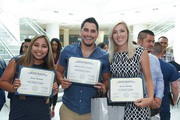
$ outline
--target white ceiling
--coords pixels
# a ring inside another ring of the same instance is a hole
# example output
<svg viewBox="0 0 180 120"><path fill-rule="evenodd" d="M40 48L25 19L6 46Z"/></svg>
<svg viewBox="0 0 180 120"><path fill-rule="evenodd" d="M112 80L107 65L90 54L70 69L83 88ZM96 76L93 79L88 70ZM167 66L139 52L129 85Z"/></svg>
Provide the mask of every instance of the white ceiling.
<svg viewBox="0 0 180 120"><path fill-rule="evenodd" d="M58 23L60 26L60 28L75 29L79 29L81 23L85 18L90 17L95 17L100 25L100 29L107 29L115 22L122 20L126 22L130 25L137 24L144 24L154 25L162 23L174 22L175 16L177 14L176 9L176 0L0 0L0 12L8 12L19 18L24 17L32 18L34 20L38 23L42 24L53 23Z"/></svg>

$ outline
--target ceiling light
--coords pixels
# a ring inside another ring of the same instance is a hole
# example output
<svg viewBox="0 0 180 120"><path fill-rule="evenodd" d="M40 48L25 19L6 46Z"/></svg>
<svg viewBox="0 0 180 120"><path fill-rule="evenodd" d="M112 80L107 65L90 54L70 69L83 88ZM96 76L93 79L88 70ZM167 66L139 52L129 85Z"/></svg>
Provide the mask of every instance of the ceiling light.
<svg viewBox="0 0 180 120"><path fill-rule="evenodd" d="M135 13L140 13L140 11L135 11Z"/></svg>
<svg viewBox="0 0 180 120"><path fill-rule="evenodd" d="M125 13L120 13L120 15L125 15Z"/></svg>
<svg viewBox="0 0 180 120"><path fill-rule="evenodd" d="M154 8L151 10L155 10L153 11L158 10L158 8Z"/></svg>
<svg viewBox="0 0 180 120"><path fill-rule="evenodd" d="M73 13L69 13L69 15L73 15Z"/></svg>
<svg viewBox="0 0 180 120"><path fill-rule="evenodd" d="M56 14L60 12L56 10L52 11Z"/></svg>

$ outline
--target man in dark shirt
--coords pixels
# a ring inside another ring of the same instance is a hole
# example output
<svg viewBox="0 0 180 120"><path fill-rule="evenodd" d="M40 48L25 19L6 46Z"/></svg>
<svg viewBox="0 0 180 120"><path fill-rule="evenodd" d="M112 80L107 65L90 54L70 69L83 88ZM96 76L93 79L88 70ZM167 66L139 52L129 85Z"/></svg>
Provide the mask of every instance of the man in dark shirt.
<svg viewBox="0 0 180 120"><path fill-rule="evenodd" d="M164 84L164 96L162 100L162 103L160 107L160 119L163 120L170 120L170 103L175 104L176 104L178 97L179 93L178 88L178 80L180 77L175 67L169 63L166 62L160 59L162 54L163 50L161 43L157 42L154 44L154 48L152 50L152 54L156 55L159 59L161 68L163 74ZM169 96L171 96L172 93L172 98ZM172 102L171 100L172 99Z"/></svg>

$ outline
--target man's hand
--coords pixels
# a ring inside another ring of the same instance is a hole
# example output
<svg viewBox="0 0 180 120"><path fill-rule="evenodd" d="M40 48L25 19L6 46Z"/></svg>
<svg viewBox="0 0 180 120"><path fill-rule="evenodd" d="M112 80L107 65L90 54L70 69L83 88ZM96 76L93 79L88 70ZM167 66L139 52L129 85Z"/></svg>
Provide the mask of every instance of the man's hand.
<svg viewBox="0 0 180 120"><path fill-rule="evenodd" d="M72 83L64 77L65 78L61 79L61 85L63 89L66 89L70 87Z"/></svg>
<svg viewBox="0 0 180 120"><path fill-rule="evenodd" d="M153 99L152 105L151 103L150 108L152 109L156 109L160 108L161 104L161 99L156 97Z"/></svg>
<svg viewBox="0 0 180 120"><path fill-rule="evenodd" d="M104 96L107 91L105 85L102 83L99 82L95 84L97 85L93 86L98 89L99 89L99 92L100 90L103 94Z"/></svg>

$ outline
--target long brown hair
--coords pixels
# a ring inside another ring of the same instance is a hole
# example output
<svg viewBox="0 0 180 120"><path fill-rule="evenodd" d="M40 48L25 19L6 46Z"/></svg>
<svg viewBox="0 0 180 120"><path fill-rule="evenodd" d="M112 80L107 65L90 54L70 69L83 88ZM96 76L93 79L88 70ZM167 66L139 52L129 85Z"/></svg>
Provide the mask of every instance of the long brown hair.
<svg viewBox="0 0 180 120"><path fill-rule="evenodd" d="M34 60L33 56L31 52L32 51L32 47L35 41L39 38L44 38L48 46L48 52L44 59L44 64L48 67L46 68L52 70L56 69L54 67L54 63L52 51L51 46L49 40L49 38L45 35L43 35L39 34L41 35L36 35L32 40L25 54L18 60L17 64L20 63L24 66L26 66L30 67L34 64Z"/></svg>

